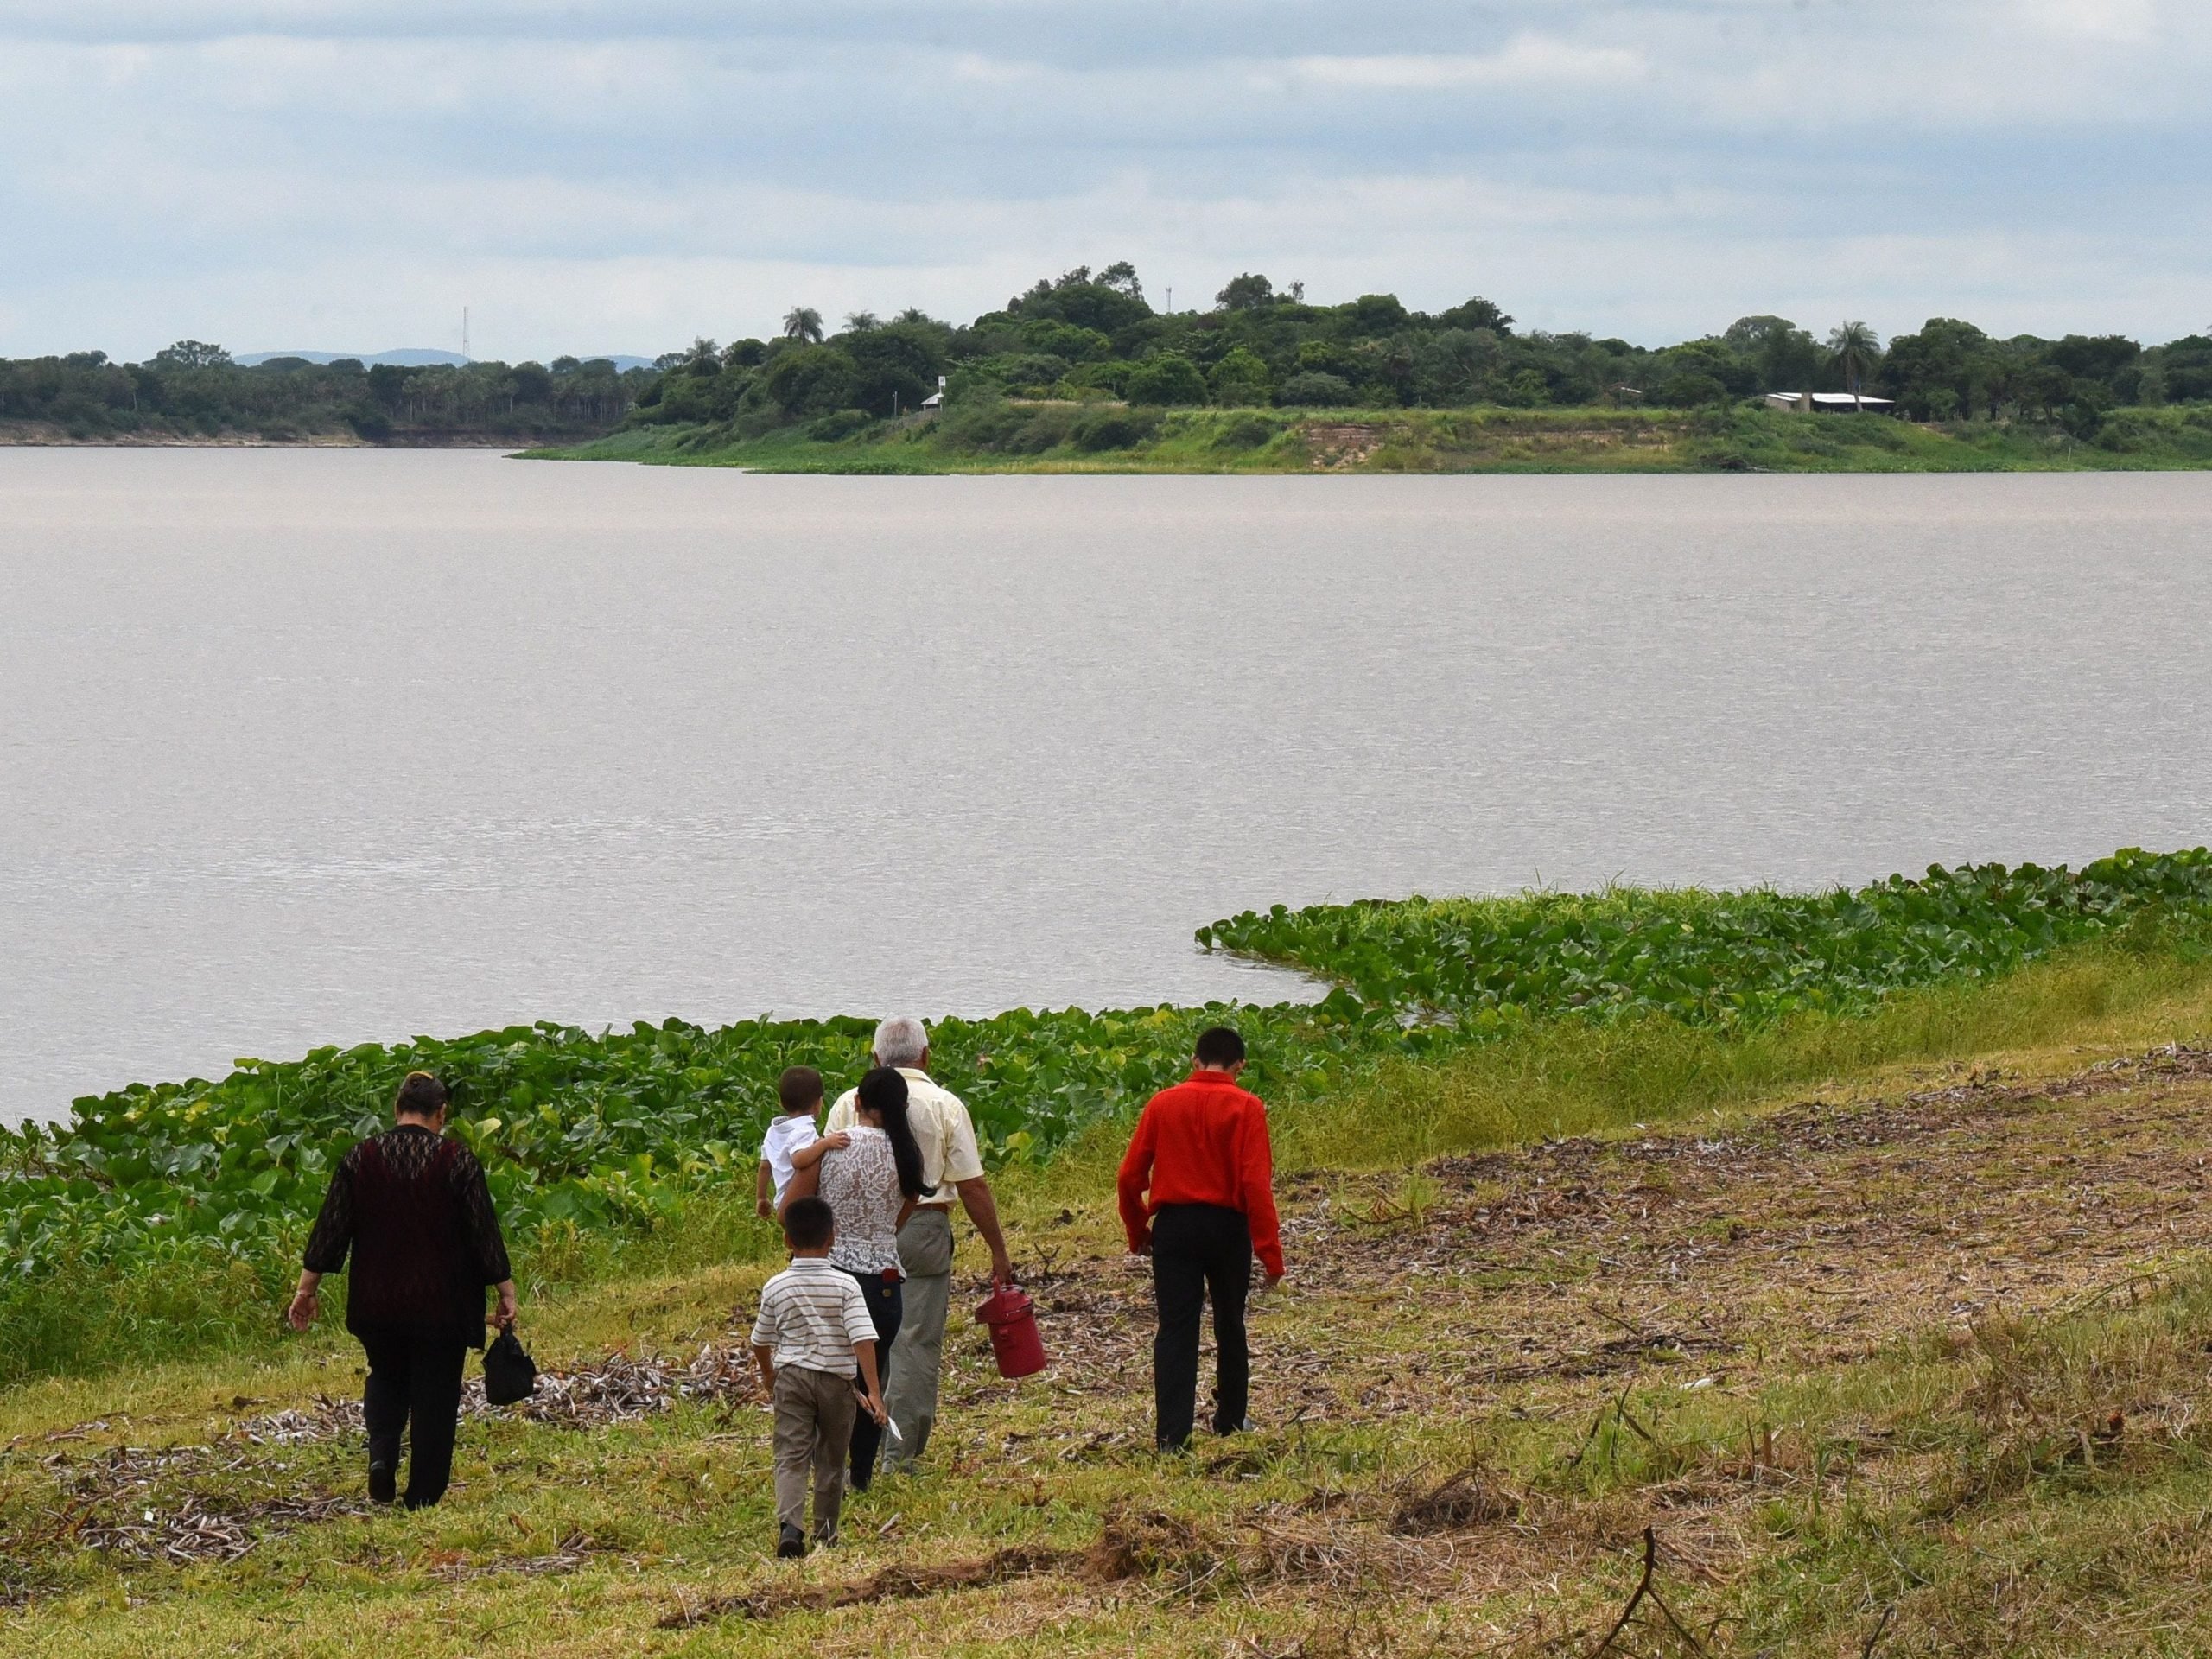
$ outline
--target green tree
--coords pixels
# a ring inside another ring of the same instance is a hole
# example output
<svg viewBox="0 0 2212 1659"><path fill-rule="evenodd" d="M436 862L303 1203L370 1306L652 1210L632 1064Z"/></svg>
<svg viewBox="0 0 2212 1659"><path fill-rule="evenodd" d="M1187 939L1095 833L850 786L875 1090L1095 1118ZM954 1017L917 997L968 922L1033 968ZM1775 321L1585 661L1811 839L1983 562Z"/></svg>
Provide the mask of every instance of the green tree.
<svg viewBox="0 0 2212 1659"><path fill-rule="evenodd" d="M862 334L875 330L881 326L880 318L871 311L861 310L847 314L844 321L845 329L848 333Z"/></svg>
<svg viewBox="0 0 2212 1659"><path fill-rule="evenodd" d="M1820 348L1809 333L1786 318L1764 314L1738 319L1721 335L1721 340L1754 369L1758 379L1753 389L1778 391L1811 391L1821 372Z"/></svg>
<svg viewBox="0 0 2212 1659"><path fill-rule="evenodd" d="M1130 374L1126 396L1131 404L1172 405L1196 405L1205 402L1209 392L1205 378L1195 365L1178 353L1161 353L1138 364Z"/></svg>
<svg viewBox="0 0 2212 1659"><path fill-rule="evenodd" d="M852 405L878 416L918 409L922 400L936 390L936 378L944 368L944 359L937 347L934 330L902 322L849 336L842 346L855 365Z"/></svg>
<svg viewBox="0 0 2212 1659"><path fill-rule="evenodd" d="M201 369L229 365L233 360L227 350L219 345L182 339L156 354L155 362L168 368Z"/></svg>
<svg viewBox="0 0 2212 1659"><path fill-rule="evenodd" d="M782 331L785 338L803 344L819 344L824 340L823 321L820 312L812 307L793 307L785 315Z"/></svg>
<svg viewBox="0 0 2212 1659"><path fill-rule="evenodd" d="M1224 355L1211 371L1211 380L1213 403L1228 407L1263 407L1271 404L1273 393L1272 378L1264 359L1250 349L1239 346Z"/></svg>
<svg viewBox="0 0 2212 1659"><path fill-rule="evenodd" d="M1231 279L1216 296L1216 305L1227 311L1249 311L1268 305L1274 299L1274 291L1270 279L1262 274L1244 273Z"/></svg>
<svg viewBox="0 0 2212 1659"><path fill-rule="evenodd" d="M809 344L779 353L764 372L764 385L768 396L788 415L796 417L815 416L855 405L859 382L858 366L845 350L824 345Z"/></svg>
<svg viewBox="0 0 2212 1659"><path fill-rule="evenodd" d="M1463 303L1439 314L1434 320L1440 327L1456 330L1485 329L1500 337L1510 335L1514 320L1492 302L1480 296L1475 296Z"/></svg>
<svg viewBox="0 0 2212 1659"><path fill-rule="evenodd" d="M1862 387L1866 375L1880 361L1881 345L1878 334L1865 321L1853 321L1837 326L1829 334L1827 345L1832 359L1843 376L1847 390L1857 399L1863 397Z"/></svg>
<svg viewBox="0 0 2212 1659"><path fill-rule="evenodd" d="M1360 296L1346 310L1355 331L1362 335L1375 336L1392 334L1405 327L1409 320L1409 315L1396 296L1388 294Z"/></svg>

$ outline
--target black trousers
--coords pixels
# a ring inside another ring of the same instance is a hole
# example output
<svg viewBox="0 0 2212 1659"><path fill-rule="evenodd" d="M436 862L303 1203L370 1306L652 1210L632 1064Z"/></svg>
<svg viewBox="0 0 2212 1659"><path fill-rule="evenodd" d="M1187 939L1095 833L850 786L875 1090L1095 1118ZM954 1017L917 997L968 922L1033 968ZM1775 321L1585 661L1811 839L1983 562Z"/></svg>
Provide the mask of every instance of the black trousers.
<svg viewBox="0 0 2212 1659"><path fill-rule="evenodd" d="M410 1510L435 1504L445 1493L449 1480L467 1344L450 1332L390 1327L357 1332L367 1356L369 1370L363 1397L371 1464L382 1464L397 1472L403 1429L407 1433L410 1458L404 1503Z"/></svg>
<svg viewBox="0 0 2212 1659"><path fill-rule="evenodd" d="M896 1278L887 1281L880 1272L871 1274L851 1274L861 1287L876 1332L876 1359L880 1390L888 1394L890 1350L903 1320L903 1282ZM850 1486L856 1491L867 1491L874 1471L880 1443L886 1431L863 1409L855 1414L849 1450Z"/></svg>
<svg viewBox="0 0 2212 1659"><path fill-rule="evenodd" d="M1249 1224L1240 1211L1206 1205L1160 1205L1152 1219L1152 1262L1159 1321L1154 1346L1156 1438L1162 1447L1180 1447L1188 1442L1193 1428L1202 1307L1211 1298L1218 1366L1213 1425L1217 1433L1231 1433L1242 1426L1249 1412L1249 1363L1244 1315L1254 1262Z"/></svg>

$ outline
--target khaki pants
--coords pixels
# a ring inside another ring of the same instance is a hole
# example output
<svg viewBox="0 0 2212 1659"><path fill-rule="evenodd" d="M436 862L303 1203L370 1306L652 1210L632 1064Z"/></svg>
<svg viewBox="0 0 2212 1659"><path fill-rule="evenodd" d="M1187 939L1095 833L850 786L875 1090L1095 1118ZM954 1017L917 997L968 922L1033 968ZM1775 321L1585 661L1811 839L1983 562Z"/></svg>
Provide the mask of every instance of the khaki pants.
<svg viewBox="0 0 2212 1659"><path fill-rule="evenodd" d="M789 1366L778 1369L773 1391L773 1469L779 1523L805 1530L807 1495L810 1480L814 1501L815 1537L826 1541L835 1537L844 1487L844 1465L858 1404L852 1379L803 1367Z"/></svg>
<svg viewBox="0 0 2212 1659"><path fill-rule="evenodd" d="M947 1205L918 1207L899 1231L898 1240L905 1274L903 1319L893 1346L886 1407L904 1438L883 1437L883 1467L894 1471L918 1458L927 1444L936 1418L944 1339L946 1327L953 1255L952 1230Z"/></svg>

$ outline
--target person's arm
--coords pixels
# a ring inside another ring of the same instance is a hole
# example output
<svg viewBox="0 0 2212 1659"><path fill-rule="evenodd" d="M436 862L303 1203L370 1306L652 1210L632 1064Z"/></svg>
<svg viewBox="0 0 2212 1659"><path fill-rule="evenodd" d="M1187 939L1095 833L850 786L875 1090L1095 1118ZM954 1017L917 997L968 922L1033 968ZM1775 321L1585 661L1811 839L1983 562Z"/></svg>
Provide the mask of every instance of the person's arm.
<svg viewBox="0 0 2212 1659"><path fill-rule="evenodd" d="M918 1199L906 1197L902 1203L894 1223L894 1233L903 1228L918 1205Z"/></svg>
<svg viewBox="0 0 2212 1659"><path fill-rule="evenodd" d="M887 1412L881 1400L876 1356L877 1342L872 1338L855 1343L854 1349L855 1359L864 1383L861 1404L876 1423L881 1425L887 1421Z"/></svg>
<svg viewBox="0 0 2212 1659"><path fill-rule="evenodd" d="M1149 1107L1141 1114L1117 1174L1117 1202L1131 1254L1148 1255L1151 1243L1151 1227L1145 1200L1154 1157L1155 1120Z"/></svg>
<svg viewBox="0 0 2212 1659"><path fill-rule="evenodd" d="M963 1102L946 1093L942 1115L945 1148L939 1180L951 1182L971 1222L991 1253L993 1281L1000 1286L1013 1283L1012 1266L990 1187L986 1180L973 1124Z"/></svg>
<svg viewBox="0 0 2212 1659"><path fill-rule="evenodd" d="M762 1299L749 1339L764 1391L772 1395L776 1376L772 1349L777 1333L777 1324L772 1314L771 1297L765 1287Z"/></svg>
<svg viewBox="0 0 2212 1659"><path fill-rule="evenodd" d="M773 1177L770 1161L765 1157L759 1161L756 1176L756 1213L760 1217L767 1218L772 1216Z"/></svg>
<svg viewBox="0 0 2212 1659"><path fill-rule="evenodd" d="M483 1166L474 1156L465 1150L454 1160L461 1185L467 1229L483 1283L497 1287L498 1301L491 1321L504 1329L512 1325L518 1312L518 1294Z"/></svg>
<svg viewBox="0 0 2212 1659"><path fill-rule="evenodd" d="M979 1176L956 1183L956 1191L967 1214L990 1251L994 1284L1004 1285L1012 1283L1014 1276L1007 1249L1000 1224L994 1196L986 1179Z"/></svg>
<svg viewBox="0 0 2212 1659"><path fill-rule="evenodd" d="M302 1270L284 1317L295 1331L306 1332L319 1313L318 1286L324 1274L342 1269L353 1239L354 1221L350 1152L334 1170L302 1255Z"/></svg>
<svg viewBox="0 0 2212 1659"><path fill-rule="evenodd" d="M1272 1155L1264 1106L1255 1097L1246 1106L1240 1152L1240 1199L1255 1251L1261 1261L1269 1287L1282 1280L1285 1268L1280 1238L1280 1224L1272 1189Z"/></svg>
<svg viewBox="0 0 2212 1659"><path fill-rule="evenodd" d="M851 1144L849 1135L842 1131L834 1131L792 1151L791 1160L795 1171L814 1167L829 1151L845 1148Z"/></svg>
<svg viewBox="0 0 2212 1659"><path fill-rule="evenodd" d="M782 1201L778 1209L779 1215L788 1209L791 1204L799 1198L818 1196L820 1174L818 1166L810 1165L804 1167L795 1167L791 1179L786 1185Z"/></svg>
<svg viewBox="0 0 2212 1659"><path fill-rule="evenodd" d="M887 1413L882 1402L874 1325L865 1299L857 1284L849 1281L844 1303L845 1325L862 1384L862 1406L880 1426L887 1421Z"/></svg>

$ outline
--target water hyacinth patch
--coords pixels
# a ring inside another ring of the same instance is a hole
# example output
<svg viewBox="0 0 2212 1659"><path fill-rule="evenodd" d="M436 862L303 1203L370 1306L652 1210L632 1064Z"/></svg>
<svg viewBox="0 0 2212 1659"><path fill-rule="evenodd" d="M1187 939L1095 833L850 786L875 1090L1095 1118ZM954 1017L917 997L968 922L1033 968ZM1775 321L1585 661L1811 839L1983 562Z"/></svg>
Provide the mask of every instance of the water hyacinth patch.
<svg viewBox="0 0 2212 1659"><path fill-rule="evenodd" d="M2076 871L2026 864L1932 867L1923 878L1893 877L1863 888L1807 893L1617 888L1593 894L1534 893L1497 899L1374 900L1243 914L1198 930L1198 944L1307 970L1403 1019L1475 1026L1505 1016L1660 1014L1696 1025L1767 1021L1796 1012L1862 1013L1894 993L1954 979L1997 977L2065 945L2139 923L2155 923L2182 940L2212 936L2212 854L2201 849L2159 855L2128 849Z"/></svg>

